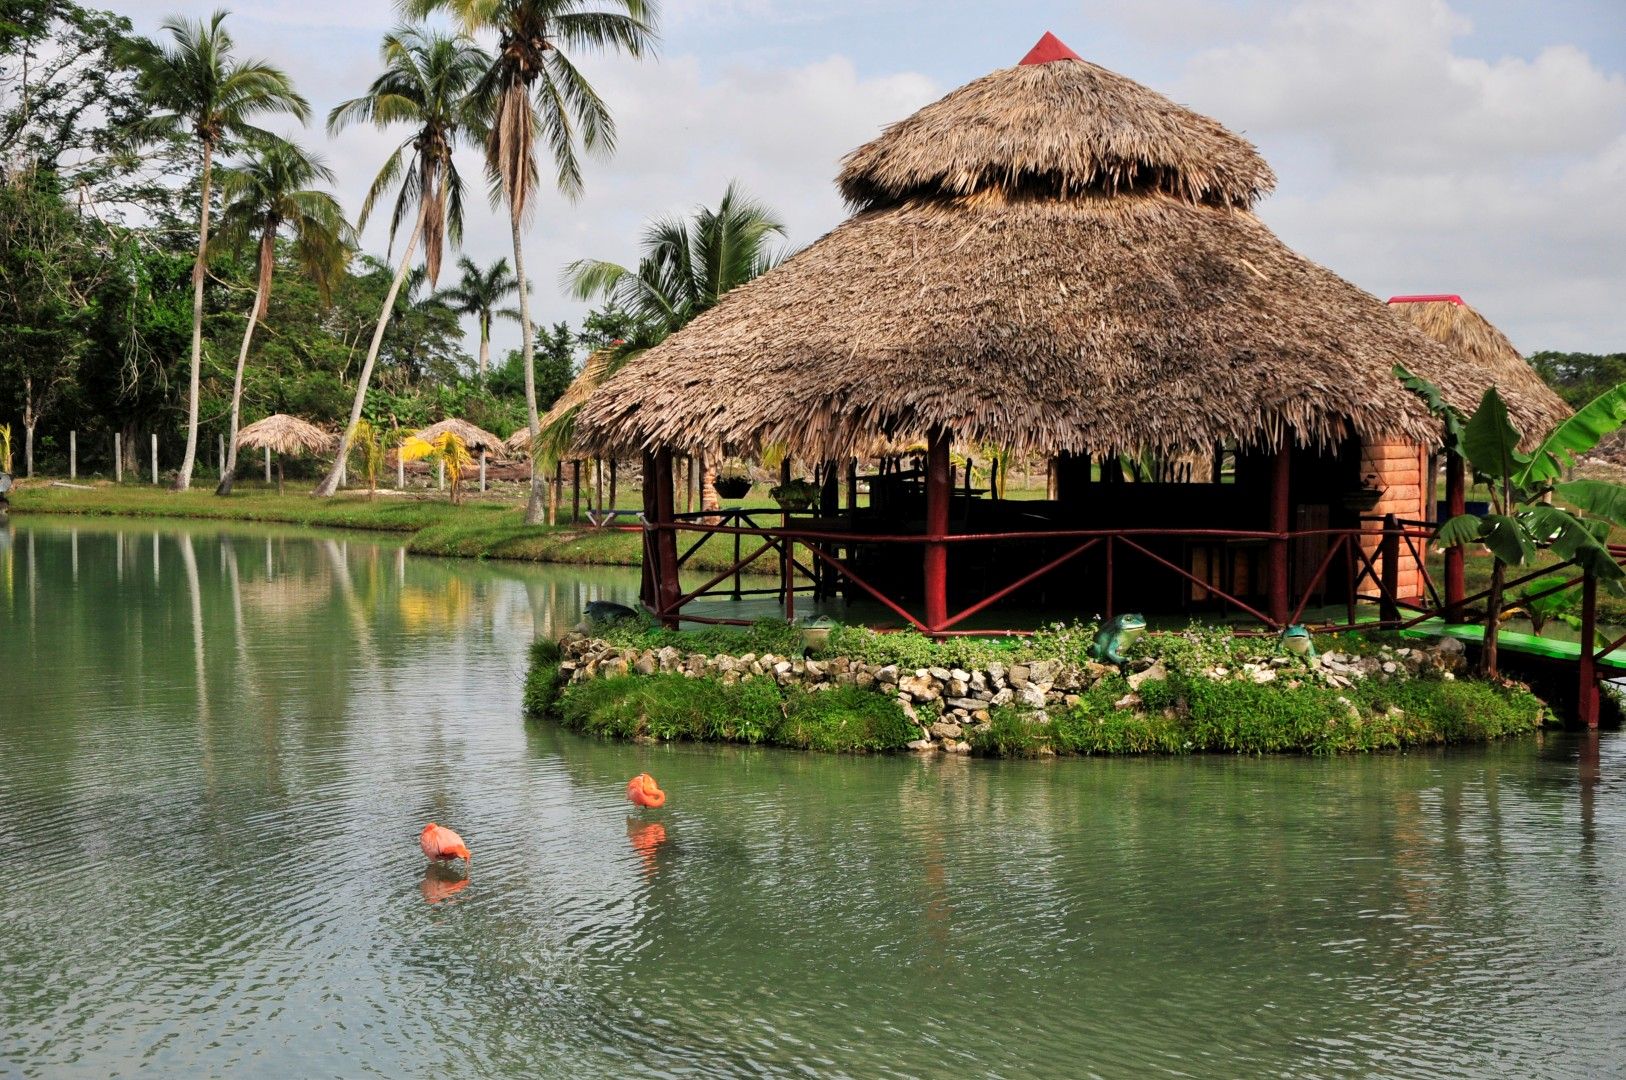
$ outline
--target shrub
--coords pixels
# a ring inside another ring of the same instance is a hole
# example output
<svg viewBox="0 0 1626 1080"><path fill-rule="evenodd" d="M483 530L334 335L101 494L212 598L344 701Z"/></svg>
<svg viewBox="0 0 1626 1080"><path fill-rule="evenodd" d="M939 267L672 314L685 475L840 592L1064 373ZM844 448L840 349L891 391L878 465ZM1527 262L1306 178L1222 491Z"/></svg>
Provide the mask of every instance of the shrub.
<svg viewBox="0 0 1626 1080"><path fill-rule="evenodd" d="M771 741L779 745L829 751L882 751L903 749L918 733L895 700L884 695L850 686L842 686L832 690L811 692L795 688L787 695L785 714L773 732Z"/></svg>
<svg viewBox="0 0 1626 1080"><path fill-rule="evenodd" d="M1039 755L1050 743L1048 725L1041 723L1028 711L1008 707L990 709L990 720L986 728L972 730L967 737L974 753L992 756L1032 757Z"/></svg>
<svg viewBox="0 0 1626 1080"><path fill-rule="evenodd" d="M533 642L530 653L530 666L525 680L522 701L524 710L528 715L537 716L543 715L558 697L558 674L561 657L560 649L557 643L544 637Z"/></svg>

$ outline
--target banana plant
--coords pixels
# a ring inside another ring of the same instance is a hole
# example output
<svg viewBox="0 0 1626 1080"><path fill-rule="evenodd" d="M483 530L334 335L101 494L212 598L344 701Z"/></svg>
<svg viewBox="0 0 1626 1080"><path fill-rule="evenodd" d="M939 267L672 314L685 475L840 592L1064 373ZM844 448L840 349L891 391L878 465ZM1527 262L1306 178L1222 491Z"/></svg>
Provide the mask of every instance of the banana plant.
<svg viewBox="0 0 1626 1080"><path fill-rule="evenodd" d="M1583 625L1576 612L1579 602L1578 590L1573 587L1565 587L1567 579L1561 576L1548 576L1532 580L1520 591L1517 606L1509 607L1503 614L1504 619L1520 613L1528 619L1535 635L1541 636L1547 623L1556 621L1578 630Z"/></svg>
<svg viewBox="0 0 1626 1080"><path fill-rule="evenodd" d="M1406 387L1419 395L1443 422L1445 448L1459 453L1490 493L1491 512L1483 517L1463 513L1438 526L1437 541L1446 547L1480 544L1494 556L1481 669L1488 675L1496 675L1498 626L1501 620L1507 568L1530 566L1545 549L1594 577L1602 587L1626 596L1626 574L1605 546L1610 524L1626 524L1626 486L1599 480L1566 480L1579 457L1626 423L1626 383L1609 390L1551 430L1531 453L1518 450L1524 436L1511 424L1506 405L1495 387L1488 388L1471 416L1464 417L1446 402L1437 387L1397 366L1395 373ZM1554 494L1569 507L1549 503Z"/></svg>
<svg viewBox="0 0 1626 1080"><path fill-rule="evenodd" d="M370 502L376 497L378 478L386 456L386 450L382 432L373 424L364 419L357 422L350 452L360 457L361 471L367 480Z"/></svg>

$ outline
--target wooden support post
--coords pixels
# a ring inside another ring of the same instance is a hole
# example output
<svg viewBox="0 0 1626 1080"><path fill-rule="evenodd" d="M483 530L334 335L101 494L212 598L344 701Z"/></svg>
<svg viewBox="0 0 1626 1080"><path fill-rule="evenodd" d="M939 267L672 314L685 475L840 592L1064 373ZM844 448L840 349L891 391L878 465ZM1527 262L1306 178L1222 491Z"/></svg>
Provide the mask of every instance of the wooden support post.
<svg viewBox="0 0 1626 1080"><path fill-rule="evenodd" d="M1579 668L1578 673L1578 715L1588 729L1595 731L1599 724L1599 689L1596 671L1596 644L1595 635L1597 619L1596 599L1597 595L1597 582L1594 574L1586 573L1583 577Z"/></svg>
<svg viewBox="0 0 1626 1080"><path fill-rule="evenodd" d="M856 457L848 460L846 481L847 491L847 508L850 513L857 510L858 504L858 462Z"/></svg>
<svg viewBox="0 0 1626 1080"><path fill-rule="evenodd" d="M617 504L617 474L618 470L616 458L612 457L608 462L609 476L609 497L608 510L615 511Z"/></svg>
<svg viewBox="0 0 1626 1080"><path fill-rule="evenodd" d="M122 458L121 435L116 432L113 435L113 448L115 483L122 483Z"/></svg>
<svg viewBox="0 0 1626 1080"><path fill-rule="evenodd" d="M1448 623L1464 622L1463 600L1466 595L1465 580L1465 550L1459 545L1446 548L1444 556L1445 596L1446 605L1445 618ZM1463 458L1457 452L1447 452L1445 465L1447 513L1448 517L1455 517L1465 512L1465 467Z"/></svg>
<svg viewBox="0 0 1626 1080"><path fill-rule="evenodd" d="M658 531L655 536L657 560L657 605L666 614L662 623L673 630L678 627L676 606L681 596L676 546L677 538L673 530L666 528ZM655 453L657 518L661 524L669 525L675 520L673 454L668 448Z"/></svg>
<svg viewBox="0 0 1626 1080"><path fill-rule="evenodd" d="M69 480L77 480L77 453L76 430L70 428L69 437L69 453L70 461Z"/></svg>
<svg viewBox="0 0 1626 1080"><path fill-rule="evenodd" d="M1385 514L1383 521L1383 534L1380 542L1381 574L1380 621L1385 624L1398 623L1400 617L1398 605L1396 601L1399 583L1400 541L1398 520L1394 514Z"/></svg>
<svg viewBox="0 0 1626 1080"><path fill-rule="evenodd" d="M925 622L929 630L936 632L947 620L947 545L944 540L948 534L952 488L952 464L950 458L950 435L939 429L929 436L926 484L926 513L925 522L926 542L924 556Z"/></svg>
<svg viewBox="0 0 1626 1080"><path fill-rule="evenodd" d="M572 460L572 478L573 486L572 509L572 524L580 523L581 474L581 464L580 459Z"/></svg>
<svg viewBox="0 0 1626 1080"><path fill-rule="evenodd" d="M1289 543L1285 535L1290 527L1290 478L1292 442L1290 437L1285 437L1273 458L1270 494L1270 517L1268 531L1279 535L1269 542L1269 596L1268 615L1277 627L1285 626L1290 614L1289 593Z"/></svg>
<svg viewBox="0 0 1626 1080"><path fill-rule="evenodd" d="M794 605L792 563L794 543L787 541L779 547L780 563L781 601L787 621L793 617ZM780 483L781 489L789 483L791 477L792 459L788 450L782 459L780 467ZM789 526L789 511L782 509L782 526Z"/></svg>
<svg viewBox="0 0 1626 1080"><path fill-rule="evenodd" d="M271 452L268 445L264 450L264 465L265 481L268 486L272 480L272 473Z"/></svg>
<svg viewBox="0 0 1626 1080"><path fill-rule="evenodd" d="M974 461L968 454L966 461L964 476L964 492L967 499L971 498L974 468Z"/></svg>
<svg viewBox="0 0 1626 1080"><path fill-rule="evenodd" d="M657 602L656 581L656 556L655 535L649 526L658 518L655 481L656 469L654 454L645 451L642 458L641 500L644 522L644 541L640 580L640 599L647 608L653 610ZM562 484L562 464L556 463L554 484Z"/></svg>
<svg viewBox="0 0 1626 1080"><path fill-rule="evenodd" d="M601 519L605 509L604 496L604 473L603 458L595 457L593 462L594 484L594 494L595 508Z"/></svg>
<svg viewBox="0 0 1626 1080"><path fill-rule="evenodd" d="M152 483L156 486L159 482L158 459L158 438L155 432L150 437L151 463Z"/></svg>
<svg viewBox="0 0 1626 1080"><path fill-rule="evenodd" d="M487 451L483 448L480 452L479 473L480 491L484 494L487 490Z"/></svg>

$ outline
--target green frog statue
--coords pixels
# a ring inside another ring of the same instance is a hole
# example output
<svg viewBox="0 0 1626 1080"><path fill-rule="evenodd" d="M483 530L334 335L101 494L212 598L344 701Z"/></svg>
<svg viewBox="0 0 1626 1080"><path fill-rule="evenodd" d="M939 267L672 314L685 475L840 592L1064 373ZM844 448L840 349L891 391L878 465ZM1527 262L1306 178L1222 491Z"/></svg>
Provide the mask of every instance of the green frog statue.
<svg viewBox="0 0 1626 1080"><path fill-rule="evenodd" d="M1278 639L1278 647L1280 651L1308 659L1316 658L1317 654L1310 631L1303 624L1293 624L1285 627Z"/></svg>
<svg viewBox="0 0 1626 1080"><path fill-rule="evenodd" d="M1147 624L1142 614L1127 613L1115 617L1100 627L1087 654L1093 659L1122 667L1126 660L1123 654L1125 650L1144 634Z"/></svg>

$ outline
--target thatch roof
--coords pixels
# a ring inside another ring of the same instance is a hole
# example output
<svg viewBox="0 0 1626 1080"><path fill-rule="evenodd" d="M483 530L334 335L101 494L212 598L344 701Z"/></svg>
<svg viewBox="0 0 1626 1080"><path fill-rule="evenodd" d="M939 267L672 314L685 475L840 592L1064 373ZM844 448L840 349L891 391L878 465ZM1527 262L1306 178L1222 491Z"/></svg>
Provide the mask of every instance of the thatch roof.
<svg viewBox="0 0 1626 1080"><path fill-rule="evenodd" d="M580 408L600 385L606 380L618 357L613 349L598 349L589 355L582 369L539 422L545 446L551 444L559 460L569 460L573 457L590 456L585 452L577 453L575 445L575 417ZM508 449L519 454L529 454L531 443L529 427L517 430L506 442Z"/></svg>
<svg viewBox="0 0 1626 1080"><path fill-rule="evenodd" d="M1571 413L1570 409L1534 370L1504 334L1456 295L1394 296L1388 301L1391 311L1449 349L1459 362L1454 370L1458 378L1445 395L1452 406L1470 413L1490 386L1495 385L1506 400L1513 423L1524 435L1526 444L1533 444Z"/></svg>
<svg viewBox="0 0 1626 1080"><path fill-rule="evenodd" d="M494 451L501 450L504 446L503 440L497 436L466 421L458 418L448 418L431 425L414 433L418 437L426 441L432 441L440 435L448 431L456 434L469 451L477 453L481 450Z"/></svg>
<svg viewBox="0 0 1626 1080"><path fill-rule="evenodd" d="M274 414L238 430L237 445L241 448L268 448L276 454L298 455L305 453L323 453L333 449L336 441L335 436L304 420L287 414Z"/></svg>
<svg viewBox="0 0 1626 1080"><path fill-rule="evenodd" d="M1160 190L1193 201L1247 207L1274 188L1275 176L1253 145L1212 119L1189 110L1137 82L1079 58L1048 33L1023 62L973 81L898 123L847 156L837 183L850 204L863 209L923 196L966 195L992 188L1018 188L1052 195Z"/></svg>
<svg viewBox="0 0 1626 1080"><path fill-rule="evenodd" d="M1285 247L1246 207L1273 179L1250 145L1214 123L1126 79L1079 60L1062 59L994 73L926 108L849 157L841 184L865 209L778 267L739 289L607 381L579 411L576 441L597 451L653 446L750 452L779 440L803 458L845 457L878 438L913 439L941 426L962 444L985 441L1016 450L1092 452L1209 450L1216 441L1269 447L1286 434L1303 444L1329 444L1349 433L1437 442L1439 426L1391 374L1397 362L1459 394L1467 386L1449 352L1389 315L1378 300Z"/></svg>

